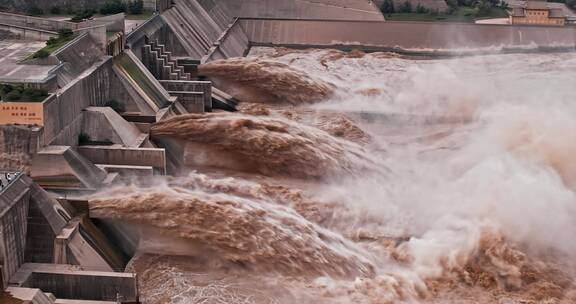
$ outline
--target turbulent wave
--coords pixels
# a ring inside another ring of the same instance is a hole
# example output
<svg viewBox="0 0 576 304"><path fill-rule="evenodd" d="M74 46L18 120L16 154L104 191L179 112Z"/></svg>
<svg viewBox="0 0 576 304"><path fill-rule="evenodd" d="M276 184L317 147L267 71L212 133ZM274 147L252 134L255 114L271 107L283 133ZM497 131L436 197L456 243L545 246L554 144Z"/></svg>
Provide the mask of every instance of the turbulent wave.
<svg viewBox="0 0 576 304"><path fill-rule="evenodd" d="M360 127L352 120L344 114L333 112L314 111L303 109L291 109L275 108L260 104L248 103L242 103L239 107L239 111L246 114L258 116L278 116L283 117L315 127L330 134L335 137L342 138L360 144L367 144L372 142L371 136Z"/></svg>
<svg viewBox="0 0 576 304"><path fill-rule="evenodd" d="M92 216L117 219L150 225L181 238L196 241L220 254L225 260L246 263L257 269L303 274L360 275L370 275L373 271L373 266L358 247L337 234L309 222L292 209L266 200L251 200L227 194L217 194L175 187L140 188L123 187L112 191L109 195L101 194L89 202Z"/></svg>
<svg viewBox="0 0 576 304"><path fill-rule="evenodd" d="M245 167L269 176L276 176L281 175L304 178L327 178L345 174L356 174L362 170L380 170L376 164L360 146L354 143L336 138L325 132L290 120L276 117L252 116L235 113L220 113L214 114L198 115L194 114L178 116L155 124L151 130L151 136L175 138L191 142L204 144L230 153L241 161Z"/></svg>
<svg viewBox="0 0 576 304"><path fill-rule="evenodd" d="M250 99L246 101L263 101L262 95L270 98L264 102L289 104L298 105L322 101L327 99L333 95L335 87L330 83L317 79L312 78L306 73L282 63L254 58L233 58L231 59L214 61L199 66L199 74L209 77L216 81L224 81L228 88L235 87L242 90L245 96L240 96L241 99Z"/></svg>
<svg viewBox="0 0 576 304"><path fill-rule="evenodd" d="M240 113L224 113L176 117L152 126L154 138L172 138L186 143L190 155L215 159L209 164L222 166L206 175L196 173L155 181L154 187L132 186L110 190L95 196L90 202L92 215L152 226L185 240L210 248L208 256L181 257L140 254L133 262L133 268L150 282L142 286L143 297L153 303L187 303L203 299L236 303L549 303L560 304L576 303L576 168L573 164L576 131L573 83L576 59L573 54L499 55L447 60L415 60L390 54L345 53L337 51L276 49L252 54L258 58L218 62L206 71L238 81L257 79L254 93L279 89L275 99L284 99L297 87L303 86L288 103L240 104ZM442 115L467 118L452 122L412 119L416 116ZM289 90L277 86L284 81L294 82ZM303 98L309 92L333 92L312 95L312 99ZM324 101L310 106L305 103L320 100Z"/></svg>

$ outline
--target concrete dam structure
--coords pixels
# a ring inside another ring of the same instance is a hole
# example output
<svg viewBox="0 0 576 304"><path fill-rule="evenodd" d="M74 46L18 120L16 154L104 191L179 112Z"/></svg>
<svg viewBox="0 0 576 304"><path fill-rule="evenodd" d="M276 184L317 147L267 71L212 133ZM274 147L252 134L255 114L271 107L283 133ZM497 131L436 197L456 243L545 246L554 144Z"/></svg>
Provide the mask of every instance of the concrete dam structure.
<svg viewBox="0 0 576 304"><path fill-rule="evenodd" d="M373 247L395 250L390 256L409 264L411 257L401 257L409 243L409 237L386 237L330 231L321 224L340 225L336 215L348 216L345 204L326 216L316 202L292 186L314 191L324 176L355 176L384 166L369 154L371 136L355 124L356 120L368 124L380 139L381 124L431 125L431 131L418 139L424 142L442 137L449 131L434 129L444 123L465 124L471 119L462 113L437 115L370 111L355 105L344 114L318 101L336 97L361 103L388 93L365 82L349 88L342 83L356 83L355 74L342 68L340 75L322 75L334 61L358 59L346 67L357 68L374 53L375 61L388 57L396 66L381 65L385 71L413 71L403 66L406 57L426 60L481 55L565 53L576 51L576 27L555 27L386 21L374 1L354 0L161 0L144 2L151 12L146 20L128 20L125 14L98 16L76 23L55 18L19 15L25 7L18 1L0 1L10 12L0 12L0 98L0 260L0 303L171 303L180 296L186 301L200 297L226 285L253 290L262 278L238 284L225 275L229 265L234 278L241 277L258 261L267 273L276 270L270 264L298 272L327 273L337 278L351 273L373 280L377 268L363 242L382 241ZM59 39L63 29L72 31L72 37L44 58L33 58L49 38ZM223 264L221 271L200 278L200 289L185 271L204 273L204 265ZM70 1L27 1L42 7L70 5ZM163 271L178 273L180 280L165 280ZM194 267L179 261L194 252ZM81 7L100 7L100 2L79 1ZM285 285L298 291L305 283L291 281ZM157 290L174 290L177 295L156 296ZM163 265L160 255L181 257ZM443 107L449 108L453 100L442 95ZM46 94L27 100L33 89ZM431 89L423 84L413 91L428 93ZM222 260L206 260L206 251ZM4 98L16 90L20 98ZM299 298L287 298L283 303L297 302ZM392 275L377 282L393 282ZM380 152L389 148L384 144L375 149ZM367 77L375 72L370 70L358 77ZM412 102L410 93L400 97ZM275 255L271 253L284 250L290 253Z"/></svg>

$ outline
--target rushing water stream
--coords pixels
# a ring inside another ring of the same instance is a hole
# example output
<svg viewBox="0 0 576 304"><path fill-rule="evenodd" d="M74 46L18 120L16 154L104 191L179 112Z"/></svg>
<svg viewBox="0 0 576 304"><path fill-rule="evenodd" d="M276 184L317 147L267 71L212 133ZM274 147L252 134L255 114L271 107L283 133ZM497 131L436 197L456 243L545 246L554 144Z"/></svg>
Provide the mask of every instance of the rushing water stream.
<svg viewBox="0 0 576 304"><path fill-rule="evenodd" d="M576 54L508 54L437 60L401 57L396 54L255 48L249 57L210 63L199 70L241 98L240 112L180 116L154 125L152 136L176 139L184 145L187 168L179 177L159 179L150 185L129 185L99 193L90 202L93 215L128 222L150 229L129 268L139 273L140 290L145 303L576 303L576 103ZM160 241L163 246L146 246Z"/></svg>

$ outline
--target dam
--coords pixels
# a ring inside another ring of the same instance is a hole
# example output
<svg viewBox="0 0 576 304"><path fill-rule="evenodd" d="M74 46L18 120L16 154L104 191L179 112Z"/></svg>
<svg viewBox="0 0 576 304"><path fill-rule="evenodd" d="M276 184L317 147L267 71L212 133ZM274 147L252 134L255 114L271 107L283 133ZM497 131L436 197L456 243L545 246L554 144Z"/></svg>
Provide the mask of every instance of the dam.
<svg viewBox="0 0 576 304"><path fill-rule="evenodd" d="M352 0L170 0L142 1L145 14L132 14L128 0L122 12L101 15L95 10L115 1L79 1L80 13L93 10L93 16L74 20L62 13L30 16L20 1L5 0L0 9L0 303L499 303L576 302L576 269L573 260L575 170L571 164L574 90L570 86L576 64L576 27L470 23L389 21L374 1ZM32 9L64 11L71 6L67 1L34 0ZM555 233L554 241L544 234Z"/></svg>

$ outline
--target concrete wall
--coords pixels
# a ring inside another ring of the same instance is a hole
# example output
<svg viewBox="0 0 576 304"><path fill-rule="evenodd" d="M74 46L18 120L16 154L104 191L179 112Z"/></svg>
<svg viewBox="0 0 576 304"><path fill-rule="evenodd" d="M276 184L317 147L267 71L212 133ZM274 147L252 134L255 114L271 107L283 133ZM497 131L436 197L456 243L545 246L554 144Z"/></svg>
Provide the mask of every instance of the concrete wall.
<svg viewBox="0 0 576 304"><path fill-rule="evenodd" d="M17 180L12 182L11 186L0 191L0 266L1 276L5 282L0 281L0 288L4 289L7 287L7 283L25 261L25 251L27 228L28 221L27 216L30 197L30 192L26 183Z"/></svg>
<svg viewBox="0 0 576 304"><path fill-rule="evenodd" d="M178 38L160 15L156 15L144 23L135 30L129 33L126 38L126 44L139 59L142 59L142 48L146 43L146 39L151 40L149 41L155 40L164 45L175 56L187 56L187 52L182 45Z"/></svg>
<svg viewBox="0 0 576 304"><path fill-rule="evenodd" d="M225 5L228 11L235 17L285 18L294 19L318 19L341 20L363 20L382 21L384 19L377 6L371 1L345 0L318 0L312 1L290 0L244 0L240 1L236 0L211 0L220 4ZM207 1L197 0L203 3Z"/></svg>
<svg viewBox="0 0 576 304"><path fill-rule="evenodd" d="M97 63L82 75L70 83L51 99L44 102L44 117L46 117L44 128L44 142L49 145L63 131L79 117L82 110L90 106L105 106L110 99L110 91L112 75L112 61L110 57L101 62Z"/></svg>
<svg viewBox="0 0 576 304"><path fill-rule="evenodd" d="M248 37L241 26L237 25L240 21L237 19L215 43L207 55L202 58L202 63L214 60L236 57L242 57L246 55L249 50L250 46L249 47L250 42Z"/></svg>
<svg viewBox="0 0 576 304"><path fill-rule="evenodd" d="M144 103L138 106L143 109L143 113L148 108L152 109L155 115L158 110L167 106L172 103L172 99L166 91L154 76L147 69L131 50L126 50L122 55L114 58L114 70L120 79L124 82L127 90L134 89L135 91L133 95L135 101Z"/></svg>
<svg viewBox="0 0 576 304"><path fill-rule="evenodd" d="M226 29L228 24L232 23L232 18L216 14L212 15L211 12L217 12L214 6L204 6L196 0L177 0L172 8L163 12L162 16L164 20L170 27L182 46L185 50L187 55L195 59L200 59L205 55ZM172 51L170 45L167 50Z"/></svg>
<svg viewBox="0 0 576 304"><path fill-rule="evenodd" d="M117 32L107 41L106 54L110 56L116 56L120 54L124 51L125 45L125 34L122 32Z"/></svg>
<svg viewBox="0 0 576 304"><path fill-rule="evenodd" d="M212 108L212 83L208 81L182 81L162 80L160 82L169 93L174 96L178 96L178 100L186 109L190 113L203 113L204 111Z"/></svg>
<svg viewBox="0 0 576 304"><path fill-rule="evenodd" d="M115 273L92 271L85 271L64 265L50 265L26 264L26 271L30 272L20 287L36 288L52 293L59 299L78 299L98 301L116 301L119 295L122 301L130 302L136 302L138 293L135 274L126 273Z"/></svg>
<svg viewBox="0 0 576 304"><path fill-rule="evenodd" d="M171 7L172 0L157 0L155 4L156 6L156 10L161 13L162 12Z"/></svg>
<svg viewBox="0 0 576 304"><path fill-rule="evenodd" d="M45 189L61 188L80 189L99 189L102 185L104 180L107 176L106 172L100 169L80 155L70 147L64 146L48 146L36 154L32 161L31 177Z"/></svg>
<svg viewBox="0 0 576 304"><path fill-rule="evenodd" d="M248 37L252 45L316 46L322 47L333 46L362 46L368 48L383 49L390 48L413 49L451 49L455 51L478 48L509 47L531 47L538 46L545 47L564 46L573 48L576 44L576 28L570 27L553 27L494 25L484 25L457 23L393 22L369 22L335 21L242 19L239 23Z"/></svg>
<svg viewBox="0 0 576 304"><path fill-rule="evenodd" d="M29 169L31 156L38 151L43 144L43 138L41 128L26 126L0 126L0 169L15 170L19 169L27 172Z"/></svg>
<svg viewBox="0 0 576 304"><path fill-rule="evenodd" d="M65 226L70 216L58 202L50 197L51 196L38 185L33 182L27 175L24 179L29 186L31 193L31 199L28 212L28 223L26 241L26 247L25 260L27 263L32 262L40 262L49 263L53 261L54 241L55 237Z"/></svg>
<svg viewBox="0 0 576 304"><path fill-rule="evenodd" d="M46 192L37 185L33 183L31 179L22 173L9 186L0 191L0 263L4 284L9 281L24 262L35 261L51 262L55 235L65 226L67 220L63 217L69 216L59 203L49 197ZM5 285L0 287L4 289Z"/></svg>
<svg viewBox="0 0 576 304"><path fill-rule="evenodd" d="M69 8L79 11L86 9L98 9L104 4L106 0L0 0L0 8L4 10L11 10L25 12L31 7L37 7L43 9L46 13L53 7L59 7L65 10ZM156 6L156 0L144 0L144 6L146 10L155 10Z"/></svg>
<svg viewBox="0 0 576 304"><path fill-rule="evenodd" d="M26 250L25 252L26 262L49 263L53 262L54 240L57 234L53 230L48 219L44 215L40 206L36 203L31 203L27 213L28 221L26 240Z"/></svg>
<svg viewBox="0 0 576 304"><path fill-rule="evenodd" d="M53 55L65 65L58 72L60 86L64 86L101 59L105 55L101 48L97 44L93 37L88 33L82 33L72 41L53 53Z"/></svg>
<svg viewBox="0 0 576 304"><path fill-rule="evenodd" d="M146 138L146 134L141 133L136 126L126 121L117 113L112 109L108 107L88 107L83 113L82 133L89 135L92 140L97 141L108 141L128 147L139 148Z"/></svg>
<svg viewBox="0 0 576 304"><path fill-rule="evenodd" d="M95 164L117 165L150 166L159 170L163 175L166 171L166 155L164 149L150 148L134 148L91 146L82 146L78 148L78 152L84 157Z"/></svg>
<svg viewBox="0 0 576 304"><path fill-rule="evenodd" d="M52 37L57 37L58 35L57 33L52 31L40 30L32 28L0 23L0 30L7 31L15 35L14 39L28 40L32 40L45 41Z"/></svg>
<svg viewBox="0 0 576 304"><path fill-rule="evenodd" d="M79 28L79 24L70 22L48 19L37 17L0 12L0 23L14 25L31 28L57 32L58 30L63 29L68 29L75 30Z"/></svg>
<svg viewBox="0 0 576 304"><path fill-rule="evenodd" d="M105 26L107 32L124 32L125 28L125 17L124 13L117 14L99 17L79 23L77 28L88 28L98 26Z"/></svg>

